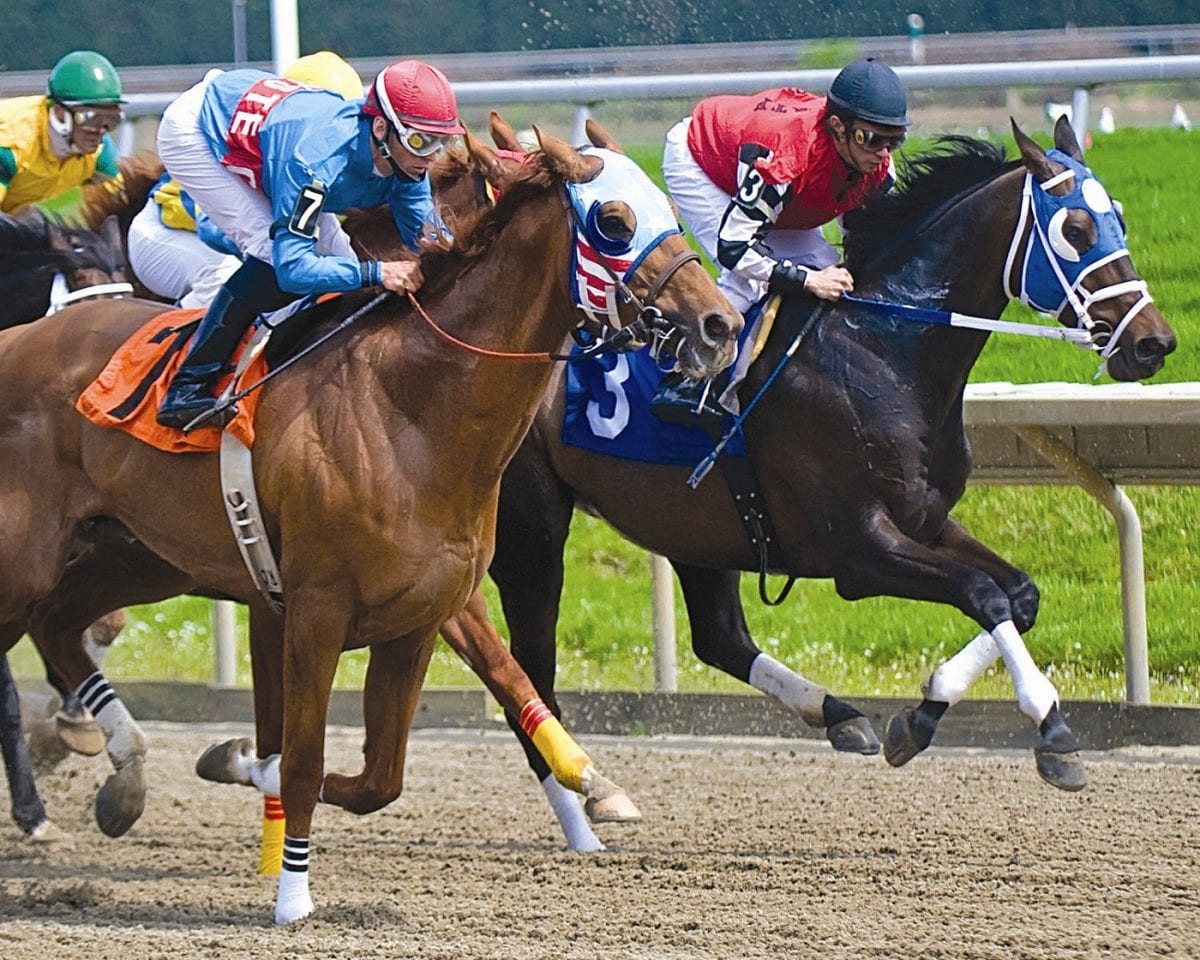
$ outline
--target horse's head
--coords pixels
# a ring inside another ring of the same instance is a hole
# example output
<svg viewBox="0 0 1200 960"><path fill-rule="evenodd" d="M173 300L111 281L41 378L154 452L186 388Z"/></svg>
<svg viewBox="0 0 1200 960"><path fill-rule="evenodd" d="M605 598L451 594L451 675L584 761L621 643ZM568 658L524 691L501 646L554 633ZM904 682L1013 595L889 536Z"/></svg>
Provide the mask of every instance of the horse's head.
<svg viewBox="0 0 1200 960"><path fill-rule="evenodd" d="M564 191L563 208L570 219L574 245L570 281L574 304L594 327L627 328L638 331L629 341L648 335L664 342L685 374L697 378L710 377L732 363L743 318L721 293L684 240L668 198L634 162L616 150L611 137L604 136L607 147L588 147L578 150L535 128L541 151L525 159L508 149L494 150L468 134L467 143L471 161L497 192L504 194L517 184L528 181L533 167L547 177L548 184Z"/></svg>
<svg viewBox="0 0 1200 960"><path fill-rule="evenodd" d="M1134 269L1125 240L1125 224L1119 208L1085 164L1071 125L1061 117L1055 127L1055 149L1045 152L1013 123L1013 133L1027 172L1022 220L1030 220L1020 257L1021 229L1014 238L1005 279L1007 292L1043 312L1057 315L1066 325L1078 324L1089 331L1111 377L1131 382L1153 376L1176 346L1175 336L1148 294L1146 285Z"/></svg>
<svg viewBox="0 0 1200 960"><path fill-rule="evenodd" d="M109 216L97 232L58 223L51 219L47 224L47 250L58 256L58 274L51 290L49 313L79 300L127 295L132 292L122 245L120 226L116 216Z"/></svg>

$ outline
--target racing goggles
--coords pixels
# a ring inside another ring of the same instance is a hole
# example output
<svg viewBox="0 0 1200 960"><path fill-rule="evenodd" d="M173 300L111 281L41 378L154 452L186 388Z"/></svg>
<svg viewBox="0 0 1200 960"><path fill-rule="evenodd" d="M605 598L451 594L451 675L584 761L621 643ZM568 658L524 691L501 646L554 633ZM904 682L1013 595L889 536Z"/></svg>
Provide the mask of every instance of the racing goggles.
<svg viewBox="0 0 1200 960"><path fill-rule="evenodd" d="M393 127L393 132L403 147L409 152L419 157L429 157L448 147L453 137L429 133L397 122Z"/></svg>
<svg viewBox="0 0 1200 960"><path fill-rule="evenodd" d="M69 112L75 127L94 133L107 133L115 130L124 119L124 112L118 107L93 107L76 104L63 103L62 106Z"/></svg>
<svg viewBox="0 0 1200 960"><path fill-rule="evenodd" d="M883 134L876 131L860 127L855 127L852 132L855 143L872 153L885 148L892 153L905 142L906 133L902 132L895 134Z"/></svg>

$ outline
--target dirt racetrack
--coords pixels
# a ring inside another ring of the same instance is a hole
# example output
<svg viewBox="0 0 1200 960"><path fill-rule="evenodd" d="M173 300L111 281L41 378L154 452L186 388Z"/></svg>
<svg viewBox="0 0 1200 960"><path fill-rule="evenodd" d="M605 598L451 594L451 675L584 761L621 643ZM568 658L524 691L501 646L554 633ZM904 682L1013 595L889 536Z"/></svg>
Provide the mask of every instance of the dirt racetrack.
<svg viewBox="0 0 1200 960"><path fill-rule="evenodd" d="M880 758L840 757L815 741L589 738L587 745L603 772L627 788L646 818L638 826L601 828L609 852L587 856L569 854L519 751L506 734L421 730L410 745L407 791L390 809L362 818L322 806L315 817L312 889L317 911L292 927L275 928L270 919L275 882L254 875L260 798L246 788L206 784L191 775L193 760L207 744L247 732L242 727L152 723L147 813L124 839L106 840L92 822L91 796L108 771L106 760L72 757L40 783L52 817L68 836L52 846L25 841L0 808L0 956L5 960L46 960L51 957L140 958L514 958L932 958L1079 958L1200 956L1200 748L1144 748L1089 755L1091 786L1071 796L1041 785L1027 752L933 751L898 771ZM329 733L329 769L355 770L361 730L339 727Z"/></svg>

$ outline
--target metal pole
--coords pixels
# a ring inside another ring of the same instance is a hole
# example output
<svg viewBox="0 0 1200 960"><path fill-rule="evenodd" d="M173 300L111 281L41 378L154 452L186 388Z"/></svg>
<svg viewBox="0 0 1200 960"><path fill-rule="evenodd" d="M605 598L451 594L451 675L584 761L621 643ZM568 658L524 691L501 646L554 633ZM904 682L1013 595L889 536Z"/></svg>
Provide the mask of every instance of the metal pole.
<svg viewBox="0 0 1200 960"><path fill-rule="evenodd" d="M1086 140L1089 128L1090 96L1089 88L1074 88L1072 100L1071 125L1081 149L1086 150Z"/></svg>
<svg viewBox="0 0 1200 960"><path fill-rule="evenodd" d="M1041 426L1014 426L1014 432L1039 455L1065 473L1109 511L1117 523L1120 556L1127 702L1144 706L1150 703L1147 630L1145 600L1143 544L1139 517L1134 506L1122 490L1081 459L1054 434Z"/></svg>
<svg viewBox="0 0 1200 960"><path fill-rule="evenodd" d="M246 0L232 0L233 55L234 65L238 67L243 67L248 63L247 46L246 9Z"/></svg>
<svg viewBox="0 0 1200 960"><path fill-rule="evenodd" d="M270 0L273 70L278 75L299 57L299 33L297 0Z"/></svg>
<svg viewBox="0 0 1200 960"><path fill-rule="evenodd" d="M230 600L217 600L212 603L212 630L214 641L214 686L226 687L235 685L237 676L236 629L236 603Z"/></svg>
<svg viewBox="0 0 1200 960"><path fill-rule="evenodd" d="M586 122L591 116L590 106L585 104L577 107L573 123L571 144L578 147L589 143L586 131Z"/></svg>
<svg viewBox="0 0 1200 960"><path fill-rule="evenodd" d="M660 555L651 553L649 557L650 561L653 619L653 632L655 675L655 687L657 692L673 693L677 691L677 677L675 653L675 618L672 570L668 561Z"/></svg>

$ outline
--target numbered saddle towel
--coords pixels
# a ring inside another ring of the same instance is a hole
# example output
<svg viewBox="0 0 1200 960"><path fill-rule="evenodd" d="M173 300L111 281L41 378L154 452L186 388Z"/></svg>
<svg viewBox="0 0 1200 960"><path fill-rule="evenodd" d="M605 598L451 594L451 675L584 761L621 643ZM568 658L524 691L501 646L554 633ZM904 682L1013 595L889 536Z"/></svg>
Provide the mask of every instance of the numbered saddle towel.
<svg viewBox="0 0 1200 960"><path fill-rule="evenodd" d="M562 438L564 443L609 456L653 464L693 466L712 452L714 441L702 428L661 422L651 411L650 402L664 376L657 362L646 348L632 353L607 354L569 362L566 377L566 398ZM739 433L725 448L724 455L744 458L746 451L744 439ZM719 388L714 385L712 396L719 394ZM577 356L581 349L577 346L572 353ZM726 428L733 419L726 417Z"/></svg>
<svg viewBox="0 0 1200 960"><path fill-rule="evenodd" d="M158 449L171 453L212 452L220 446L221 429L204 425L187 434L158 424L155 417L171 377L182 362L188 341L205 313L203 308L167 311L151 319L122 345L76 402L76 409L97 426L121 430ZM259 393L255 391L238 402L238 414L226 429L249 448L254 441L253 414ZM260 354L243 372L241 383L253 383L266 373L266 363ZM231 378L227 376L216 384L219 395ZM253 332L253 327L235 354L234 362Z"/></svg>

